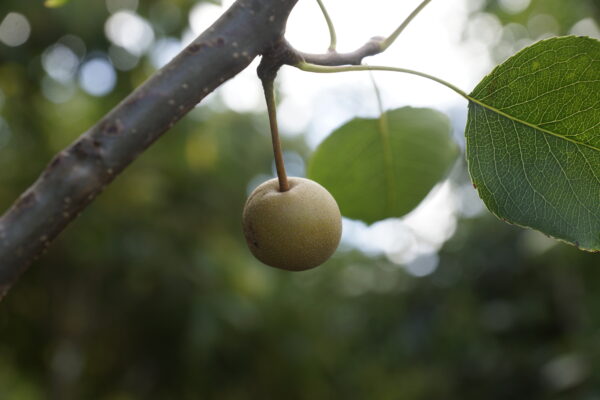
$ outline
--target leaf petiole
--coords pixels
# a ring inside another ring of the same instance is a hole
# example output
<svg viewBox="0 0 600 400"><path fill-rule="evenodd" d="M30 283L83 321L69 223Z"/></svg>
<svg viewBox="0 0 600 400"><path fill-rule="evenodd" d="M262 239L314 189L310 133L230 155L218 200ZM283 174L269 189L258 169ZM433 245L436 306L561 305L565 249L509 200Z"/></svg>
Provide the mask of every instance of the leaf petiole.
<svg viewBox="0 0 600 400"><path fill-rule="evenodd" d="M333 23L325 6L322 0L316 0L326 21L328 28L330 36L330 44L328 50L330 52L335 52L337 44L337 38L335 29Z"/></svg>
<svg viewBox="0 0 600 400"><path fill-rule="evenodd" d="M381 43L380 47L382 52L386 50L390 46L391 46L401 33L412 21L425 7L432 0L423 0L413 11L401 24L392 34Z"/></svg>
<svg viewBox="0 0 600 400"><path fill-rule="evenodd" d="M476 101L465 92L457 87L448 82L429 74L418 71L402 68L383 66L361 65L337 66L324 66L302 62L301 62L294 65L298 69L308 72L321 73L334 73L341 72L364 71L378 71L399 72L419 76L436 82L452 90L469 101Z"/></svg>

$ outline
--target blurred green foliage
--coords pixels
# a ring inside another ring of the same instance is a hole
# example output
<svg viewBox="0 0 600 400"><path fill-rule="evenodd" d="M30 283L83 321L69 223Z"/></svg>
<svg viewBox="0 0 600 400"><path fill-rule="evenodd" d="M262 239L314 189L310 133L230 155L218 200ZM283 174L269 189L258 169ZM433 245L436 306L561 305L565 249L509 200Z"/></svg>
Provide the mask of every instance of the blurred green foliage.
<svg viewBox="0 0 600 400"><path fill-rule="evenodd" d="M568 34L571 27L580 20L587 17L597 19L600 17L600 2L597 0L582 0L574 2L559 0L481 0L484 9L497 15L504 24L515 23L526 25L530 22L533 17L545 16L549 16L555 21L556 25L546 26L546 28L556 29L556 35L564 35ZM513 9L521 9L520 5L527 7L517 13L510 12Z"/></svg>
<svg viewBox="0 0 600 400"><path fill-rule="evenodd" d="M249 182L259 174L271 175L271 152L265 114L237 114L215 106L197 108L134 163L83 214L21 279L0 305L0 398L8 400L49 399L502 399L600 399L600 258L561 244L546 249L534 246L536 236L486 216L459 221L457 232L439 253L439 266L433 274L417 279L382 257L372 257L350 248L341 248L326 266L299 275L271 269L254 260L245 246L240 226L240 217ZM1 0L0 19L10 10L26 15L34 29L26 44L12 48L0 44L0 116L11 132L8 141L0 141L0 208L5 209L36 177L53 155L84 131L151 73L152 67L145 56L134 69L118 73L117 86L105 97L92 97L78 88L67 102L53 103L43 93L42 52L68 34L80 36L89 53L108 50L103 23L109 15L103 1L73 0L61 8L48 9L38 0ZM138 12L149 19L158 37L181 34L192 0L140 0ZM598 2L533 1L535 12L554 13L564 32L575 20L598 14ZM307 156L302 138L285 142L286 148ZM523 15L504 15L489 1L490 12L498 11L503 24L518 21ZM454 184L463 185L466 179L457 177Z"/></svg>

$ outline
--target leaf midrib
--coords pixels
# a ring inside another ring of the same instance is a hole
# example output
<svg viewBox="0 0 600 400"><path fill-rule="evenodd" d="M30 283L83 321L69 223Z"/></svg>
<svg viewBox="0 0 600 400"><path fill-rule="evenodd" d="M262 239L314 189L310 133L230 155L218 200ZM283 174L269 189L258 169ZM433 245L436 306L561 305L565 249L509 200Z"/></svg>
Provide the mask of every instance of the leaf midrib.
<svg viewBox="0 0 600 400"><path fill-rule="evenodd" d="M560 134L541 127L538 125L534 124L513 116L503 111L485 103L481 101L470 95L466 95L467 100L487 109L504 117L539 131L547 134L570 142L576 145L584 146L596 151L600 152L600 148L593 145L570 138L565 135Z"/></svg>
<svg viewBox="0 0 600 400"><path fill-rule="evenodd" d="M393 156L390 139L390 135L388 117L387 113L381 113L377 126L378 126L379 136L381 140L384 154L385 174L388 188L387 195L387 208L386 212L389 213L393 210L397 197L395 181L394 164Z"/></svg>

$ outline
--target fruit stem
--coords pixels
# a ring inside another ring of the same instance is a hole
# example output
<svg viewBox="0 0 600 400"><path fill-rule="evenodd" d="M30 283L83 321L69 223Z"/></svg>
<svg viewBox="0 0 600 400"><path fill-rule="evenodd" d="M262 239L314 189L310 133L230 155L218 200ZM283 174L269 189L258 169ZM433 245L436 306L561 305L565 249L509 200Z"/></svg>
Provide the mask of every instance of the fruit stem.
<svg viewBox="0 0 600 400"><path fill-rule="evenodd" d="M285 169L277 121L275 100L274 87L274 79L269 78L267 79L262 79L263 88L265 96L269 118L272 141L275 162L279 183L279 189L281 193L289 190L289 185Z"/></svg>

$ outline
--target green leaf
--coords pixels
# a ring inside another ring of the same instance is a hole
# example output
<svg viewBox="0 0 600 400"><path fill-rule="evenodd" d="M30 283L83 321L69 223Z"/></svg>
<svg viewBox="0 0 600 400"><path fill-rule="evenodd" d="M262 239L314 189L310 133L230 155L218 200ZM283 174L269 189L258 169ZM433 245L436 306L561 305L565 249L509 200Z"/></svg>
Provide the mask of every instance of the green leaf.
<svg viewBox="0 0 600 400"><path fill-rule="evenodd" d="M492 213L509 222L534 229L587 250L600 251L600 42L592 38L571 36L550 39L539 42L521 51L494 70L472 92L466 131L468 164L472 180L483 200Z"/></svg>
<svg viewBox="0 0 600 400"><path fill-rule="evenodd" d="M45 7L52 8L57 8L62 6L69 2L69 0L45 0L44 5Z"/></svg>
<svg viewBox="0 0 600 400"><path fill-rule="evenodd" d="M384 113L380 119L370 119L358 118L350 121L335 131L322 142L313 155L309 163L308 176L328 189L336 199L344 216L371 223L388 218L405 215L419 204L436 183L443 179L458 155L458 148L451 138L451 128L448 118L436 110L405 107Z"/></svg>

